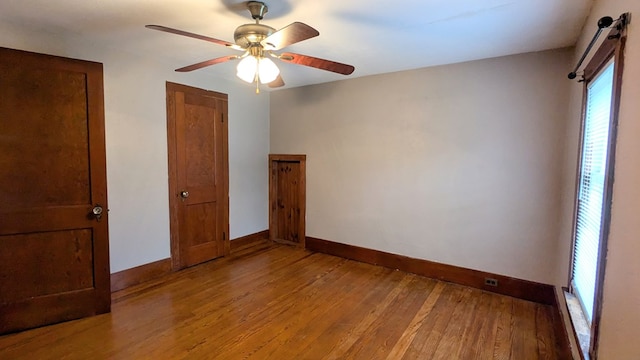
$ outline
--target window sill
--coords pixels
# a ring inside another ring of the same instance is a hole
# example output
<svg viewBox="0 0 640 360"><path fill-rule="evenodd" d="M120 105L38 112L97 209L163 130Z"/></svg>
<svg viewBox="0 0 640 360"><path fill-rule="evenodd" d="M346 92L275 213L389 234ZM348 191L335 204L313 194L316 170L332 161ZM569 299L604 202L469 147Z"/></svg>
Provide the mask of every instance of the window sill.
<svg viewBox="0 0 640 360"><path fill-rule="evenodd" d="M590 332L590 328L582 310L579 300L572 294L568 292L565 287L563 292L565 299L575 338L579 346L582 359L586 360L590 360L589 351L589 344L591 335Z"/></svg>

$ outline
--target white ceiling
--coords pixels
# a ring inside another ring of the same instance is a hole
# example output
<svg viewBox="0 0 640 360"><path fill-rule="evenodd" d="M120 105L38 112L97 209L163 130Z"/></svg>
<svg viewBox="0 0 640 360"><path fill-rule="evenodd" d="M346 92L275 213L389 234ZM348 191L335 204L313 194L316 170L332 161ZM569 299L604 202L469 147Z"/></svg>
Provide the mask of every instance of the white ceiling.
<svg viewBox="0 0 640 360"><path fill-rule="evenodd" d="M265 0L270 9L262 22L277 29L296 21L303 22L317 29L321 36L290 46L284 50L352 64L356 69L350 77L355 77L569 46L574 44L585 20L593 0L304 0ZM0 0L0 21L60 36L80 36L99 46L121 51L151 55L171 69L226 55L236 54L234 50L206 42L143 28L147 24L158 24L233 42L233 31L240 24L253 22L240 0ZM288 88L343 79L341 75L302 66L277 62ZM235 61L198 70L204 75L220 77L235 81Z"/></svg>

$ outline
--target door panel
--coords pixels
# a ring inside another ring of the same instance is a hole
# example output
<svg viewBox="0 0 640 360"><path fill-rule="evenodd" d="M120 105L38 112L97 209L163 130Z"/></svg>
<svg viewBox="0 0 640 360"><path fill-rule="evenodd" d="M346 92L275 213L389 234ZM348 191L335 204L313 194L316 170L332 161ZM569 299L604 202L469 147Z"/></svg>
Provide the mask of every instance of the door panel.
<svg viewBox="0 0 640 360"><path fill-rule="evenodd" d="M224 255L223 248L216 237L219 232L216 215L217 211L217 207L215 202L209 202L192 205L186 205L184 212L184 232L186 245L185 258L186 262L190 264L197 264Z"/></svg>
<svg viewBox="0 0 640 360"><path fill-rule="evenodd" d="M227 99L226 95L167 82L167 117L169 156L172 259L175 268L187 267L225 255L228 251L228 185L226 123Z"/></svg>
<svg viewBox="0 0 640 360"><path fill-rule="evenodd" d="M110 310L109 258L108 253L108 228L102 75L102 64L0 48L0 175L0 293L0 334L106 312ZM94 206L100 204L105 210L99 222L92 214Z"/></svg>
<svg viewBox="0 0 640 360"><path fill-rule="evenodd" d="M277 212L276 210L277 226L275 236L279 239L300 243L298 232L299 216L298 196L299 188L298 180L300 171L300 166L298 162L288 162L282 161L277 163Z"/></svg>
<svg viewBox="0 0 640 360"><path fill-rule="evenodd" d="M61 69L33 69L21 67L14 71L10 68L4 67L2 73L2 112L11 118L2 122L2 134L3 140L0 146L2 152L0 184L0 209L30 208L55 205L73 205L90 203L91 196L90 192L88 146L88 128L80 125L87 123L86 92L86 74L74 73Z"/></svg>
<svg viewBox="0 0 640 360"><path fill-rule="evenodd" d="M3 249L0 253L0 280L0 293L4 293L3 300L9 302L15 302L25 298L45 296L64 292L90 289L94 287L92 270L93 266L93 255L92 232L87 229L12 235L7 235L0 237ZM24 258L28 258L39 266L23 266ZM22 287L22 283L31 285Z"/></svg>

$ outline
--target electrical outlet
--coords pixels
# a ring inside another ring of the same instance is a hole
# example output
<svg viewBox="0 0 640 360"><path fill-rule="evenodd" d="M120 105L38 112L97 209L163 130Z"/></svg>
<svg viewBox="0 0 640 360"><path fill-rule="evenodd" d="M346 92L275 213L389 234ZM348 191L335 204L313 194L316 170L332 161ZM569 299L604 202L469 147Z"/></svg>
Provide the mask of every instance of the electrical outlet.
<svg viewBox="0 0 640 360"><path fill-rule="evenodd" d="M498 280L493 278L485 278L485 285L496 287L498 286Z"/></svg>

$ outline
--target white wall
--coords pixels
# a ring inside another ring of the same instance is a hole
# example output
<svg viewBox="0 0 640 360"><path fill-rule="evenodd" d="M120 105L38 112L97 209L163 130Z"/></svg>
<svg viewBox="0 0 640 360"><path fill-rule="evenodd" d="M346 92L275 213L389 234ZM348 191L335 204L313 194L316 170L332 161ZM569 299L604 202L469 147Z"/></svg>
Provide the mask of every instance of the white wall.
<svg viewBox="0 0 640 360"><path fill-rule="evenodd" d="M269 147L269 92L256 96L253 88L206 76L204 72L177 75L170 66L156 62L153 54L133 54L103 47L77 35L55 36L25 23L14 24L4 20L0 25L0 46L100 62L104 64L105 108L107 164L111 271L115 272L170 257L165 82L170 81L229 94L230 233L231 239L263 230L268 227L268 172L266 166Z"/></svg>
<svg viewBox="0 0 640 360"><path fill-rule="evenodd" d="M576 59L581 55L596 29L597 20L603 16L611 16L615 18L625 11L633 14L632 22L628 29L619 119L610 231L604 284L603 307L601 323L598 359L640 359L640 343L638 339L638 324L640 324L640 262L638 258L640 254L640 222L637 217L640 212L640 122L640 47L640 3L636 0L596 0L590 16L587 21L574 55ZM580 84L574 83L571 89L572 97L568 129L564 188L563 219L558 245L560 257L558 273L559 283L566 286L569 268L569 263L571 228L571 219L573 212L573 194L575 187L575 174L579 135L582 88Z"/></svg>
<svg viewBox="0 0 640 360"><path fill-rule="evenodd" d="M348 80L275 92L271 96L271 153L307 153L307 235L339 242L546 283L554 283L563 142L567 104L566 70L570 65L570 50L561 50L520 55Z"/></svg>

